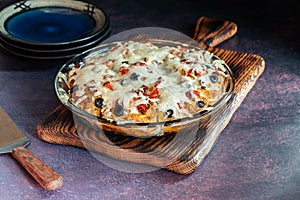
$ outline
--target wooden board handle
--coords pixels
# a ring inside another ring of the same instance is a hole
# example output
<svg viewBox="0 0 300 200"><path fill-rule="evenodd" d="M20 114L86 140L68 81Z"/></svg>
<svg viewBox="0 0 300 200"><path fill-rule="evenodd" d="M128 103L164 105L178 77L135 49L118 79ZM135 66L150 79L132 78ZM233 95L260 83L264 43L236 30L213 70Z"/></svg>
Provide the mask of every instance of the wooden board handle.
<svg viewBox="0 0 300 200"><path fill-rule="evenodd" d="M229 21L214 19L209 18L205 17L200 17L197 21L196 25L193 39L199 42L201 47L205 49L209 47L214 47L224 41L232 37L237 31L237 25L234 23Z"/></svg>
<svg viewBox="0 0 300 200"><path fill-rule="evenodd" d="M44 189L49 190L53 190L61 186L63 182L63 180L61 176L55 171L38 158L32 153L27 149L23 147L18 147L13 150L12 154L14 157L32 176Z"/></svg>

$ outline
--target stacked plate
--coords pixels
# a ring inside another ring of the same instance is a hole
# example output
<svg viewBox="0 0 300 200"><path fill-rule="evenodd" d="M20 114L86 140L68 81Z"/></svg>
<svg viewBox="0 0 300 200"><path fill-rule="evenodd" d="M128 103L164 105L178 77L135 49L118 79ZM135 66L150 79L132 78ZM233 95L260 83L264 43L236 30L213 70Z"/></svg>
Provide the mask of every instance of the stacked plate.
<svg viewBox="0 0 300 200"><path fill-rule="evenodd" d="M95 46L110 35L110 23L108 18L104 11L98 7L89 3L83 1L65 0L64 1L58 0L28 0L26 1L20 1L6 7L0 11L0 41L2 46L9 51L18 55L32 58L43 59L53 59L71 57Z"/></svg>

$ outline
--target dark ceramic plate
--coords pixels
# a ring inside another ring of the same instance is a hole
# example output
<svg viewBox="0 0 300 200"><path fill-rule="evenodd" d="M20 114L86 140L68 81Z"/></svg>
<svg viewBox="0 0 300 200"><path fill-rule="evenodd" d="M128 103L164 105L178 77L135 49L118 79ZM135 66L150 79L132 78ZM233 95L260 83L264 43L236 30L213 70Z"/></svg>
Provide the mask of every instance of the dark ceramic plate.
<svg viewBox="0 0 300 200"><path fill-rule="evenodd" d="M91 43L95 39L99 39L102 35L106 35L109 29L109 19L102 9L89 3L82 1L62 0L54 0L50 1L46 0L29 0L27 1L20 1L5 8L0 12L0 34L2 41L4 41L8 44L34 50L59 50L73 48Z"/></svg>
<svg viewBox="0 0 300 200"><path fill-rule="evenodd" d="M67 48L66 49L50 50L44 50L28 49L22 46L17 46L19 45L12 44L0 38L1 46L8 51L16 55L29 58L38 59L56 59L67 58L72 57L82 52L94 47L99 43L108 37L110 33L110 29L109 29L104 33L106 34L102 35L98 38L96 38L88 43L84 44L80 46Z"/></svg>

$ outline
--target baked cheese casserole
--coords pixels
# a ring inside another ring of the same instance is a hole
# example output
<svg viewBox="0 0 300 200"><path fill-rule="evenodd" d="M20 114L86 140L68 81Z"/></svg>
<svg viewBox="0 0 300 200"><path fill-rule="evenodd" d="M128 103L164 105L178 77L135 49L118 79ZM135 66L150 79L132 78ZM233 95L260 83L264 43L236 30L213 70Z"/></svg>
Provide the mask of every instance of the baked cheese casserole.
<svg viewBox="0 0 300 200"><path fill-rule="evenodd" d="M164 46L160 47L151 43L145 43L129 41L116 43L114 47L104 52L96 52L91 54L79 63L73 65L68 73L69 97L72 102L78 107L91 114L104 119L118 123L139 122L145 123L162 122L190 117L204 110L209 109L224 96L229 81L231 77L225 67L224 61L219 59L209 52L195 48L189 48L184 45L174 47L172 46Z"/></svg>

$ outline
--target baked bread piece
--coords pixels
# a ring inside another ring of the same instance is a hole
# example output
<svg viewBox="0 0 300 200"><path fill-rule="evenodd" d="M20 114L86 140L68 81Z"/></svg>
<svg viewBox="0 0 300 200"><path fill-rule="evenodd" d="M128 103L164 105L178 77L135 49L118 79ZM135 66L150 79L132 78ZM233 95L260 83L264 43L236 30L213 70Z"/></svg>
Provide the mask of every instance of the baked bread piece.
<svg viewBox="0 0 300 200"><path fill-rule="evenodd" d="M209 109L222 98L226 91L227 86L231 77L225 67L224 61L216 58L213 54L203 50L187 48L183 45L174 47L168 46L159 47L151 43L145 43L129 41L117 43L115 46L106 52L94 53L85 58L85 60L72 67L68 74L68 83L70 88L69 95L70 99L75 105L89 113L109 121L114 121L118 124L127 123L141 123L162 122L190 117L205 109Z"/></svg>

